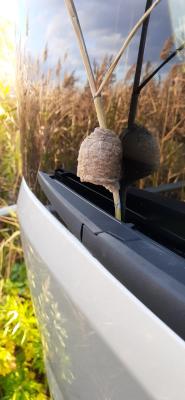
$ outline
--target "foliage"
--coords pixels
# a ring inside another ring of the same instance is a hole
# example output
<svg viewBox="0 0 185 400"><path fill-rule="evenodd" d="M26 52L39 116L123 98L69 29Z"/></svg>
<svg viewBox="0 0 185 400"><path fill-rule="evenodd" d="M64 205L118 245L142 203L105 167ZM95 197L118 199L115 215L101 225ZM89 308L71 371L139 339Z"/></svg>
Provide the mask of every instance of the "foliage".
<svg viewBox="0 0 185 400"><path fill-rule="evenodd" d="M0 232L0 256L1 262L0 275L0 398L3 400L48 400L49 396L45 374L43 359L41 338L33 308L27 281L27 276L20 241L20 235L18 223L15 215L13 212L10 216L0 218L1 229Z"/></svg>
<svg viewBox="0 0 185 400"><path fill-rule="evenodd" d="M24 263L15 263L12 269L9 279L5 280L1 279L1 293L0 316L0 398L3 400L48 400L49 396L47 386L43 361L42 346L40 335L38 330L37 321L33 309L30 294L27 283L27 279L25 267Z"/></svg>

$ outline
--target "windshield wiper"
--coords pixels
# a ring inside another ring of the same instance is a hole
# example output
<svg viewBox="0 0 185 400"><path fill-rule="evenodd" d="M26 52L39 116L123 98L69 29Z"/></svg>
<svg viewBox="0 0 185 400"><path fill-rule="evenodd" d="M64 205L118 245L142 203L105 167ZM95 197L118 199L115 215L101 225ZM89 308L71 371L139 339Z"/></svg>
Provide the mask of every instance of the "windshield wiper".
<svg viewBox="0 0 185 400"><path fill-rule="evenodd" d="M135 117L136 116L137 106L139 94L138 89L139 87L142 68L144 53L149 22L150 18L150 14L147 19L143 23L141 35L139 47L135 74L132 93L129 115L128 120L128 127L130 127L134 125ZM145 13L152 4L153 0L147 0L145 10Z"/></svg>
<svg viewBox="0 0 185 400"><path fill-rule="evenodd" d="M185 49L185 42L180 46L167 57L152 73L137 87L136 91L137 95L141 92L141 91L146 85L160 70L180 52Z"/></svg>
<svg viewBox="0 0 185 400"><path fill-rule="evenodd" d="M141 34L139 49L136 66L136 68L134 80L132 93L129 112L128 123L128 128L130 128L134 126L136 115L139 96L141 91L158 72L169 62L180 52L185 49L185 42L183 43L168 56L150 75L140 84L141 73L142 69L144 54L145 47L147 34L149 21L150 20L150 16L144 21ZM153 0L147 0L146 3L145 12L152 4Z"/></svg>

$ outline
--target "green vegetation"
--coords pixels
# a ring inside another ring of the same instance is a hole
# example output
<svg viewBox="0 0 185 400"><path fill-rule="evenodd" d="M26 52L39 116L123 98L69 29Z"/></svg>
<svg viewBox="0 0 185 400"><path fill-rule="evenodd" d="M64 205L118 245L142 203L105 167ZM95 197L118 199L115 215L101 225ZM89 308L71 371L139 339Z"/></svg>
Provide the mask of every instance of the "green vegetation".
<svg viewBox="0 0 185 400"><path fill-rule="evenodd" d="M42 345L40 336L28 286L26 271L20 242L19 227L16 217L13 213L10 217L0 217L0 258L1 262L0 267L1 274L0 283L0 398L3 400L48 400L49 396L43 361Z"/></svg>

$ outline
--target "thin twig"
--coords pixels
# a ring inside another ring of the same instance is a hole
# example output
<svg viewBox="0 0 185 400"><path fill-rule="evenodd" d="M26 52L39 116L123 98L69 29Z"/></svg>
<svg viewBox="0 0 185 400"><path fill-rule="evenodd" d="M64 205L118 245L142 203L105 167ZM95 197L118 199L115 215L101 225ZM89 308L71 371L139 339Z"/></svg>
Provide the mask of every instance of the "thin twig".
<svg viewBox="0 0 185 400"><path fill-rule="evenodd" d="M177 128L185 121L185 117L183 118L179 121L178 122L177 124L173 126L173 127L163 138L163 143L171 139L173 136Z"/></svg>
<svg viewBox="0 0 185 400"><path fill-rule="evenodd" d="M112 63L107 72L95 95L95 96L99 96L101 93L105 85L109 79L116 67L123 54L126 49L137 31L145 20L150 14L152 11L158 4L161 0L156 0L148 10L147 10L136 24L127 37L123 45Z"/></svg>
<svg viewBox="0 0 185 400"><path fill-rule="evenodd" d="M9 237L8 238L8 239L2 241L1 245L0 246L0 253L4 248L6 246L17 237L20 236L20 231L18 230L16 231Z"/></svg>

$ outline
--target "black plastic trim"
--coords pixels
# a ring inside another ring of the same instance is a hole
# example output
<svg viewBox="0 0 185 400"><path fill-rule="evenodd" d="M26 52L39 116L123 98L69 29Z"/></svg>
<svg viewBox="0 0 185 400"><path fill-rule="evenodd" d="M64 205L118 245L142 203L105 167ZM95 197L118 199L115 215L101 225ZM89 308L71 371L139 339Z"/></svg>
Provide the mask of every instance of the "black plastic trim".
<svg viewBox="0 0 185 400"><path fill-rule="evenodd" d="M153 312L172 329L185 340L185 259L156 242L137 230L133 224L125 224L121 223L81 196L65 184L48 175L43 173L39 173L39 182L45 194L55 210L67 227L84 245L104 266L113 275Z"/></svg>

